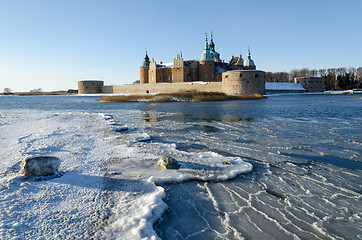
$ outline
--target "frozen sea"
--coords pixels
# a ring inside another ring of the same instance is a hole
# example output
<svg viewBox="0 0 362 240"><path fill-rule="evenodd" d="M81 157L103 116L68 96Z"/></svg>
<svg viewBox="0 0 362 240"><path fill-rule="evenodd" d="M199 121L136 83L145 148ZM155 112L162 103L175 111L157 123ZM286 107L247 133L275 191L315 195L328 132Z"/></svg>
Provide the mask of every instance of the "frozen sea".
<svg viewBox="0 0 362 240"><path fill-rule="evenodd" d="M0 96L0 239L230 239L362 239L362 95L293 94L270 96L265 100L189 103L99 103L96 96ZM19 174L20 163L24 158L32 156L54 156L61 159L60 172L53 176L41 177L24 177ZM180 170L166 170L157 166L157 160L164 156L174 157L181 165Z"/></svg>

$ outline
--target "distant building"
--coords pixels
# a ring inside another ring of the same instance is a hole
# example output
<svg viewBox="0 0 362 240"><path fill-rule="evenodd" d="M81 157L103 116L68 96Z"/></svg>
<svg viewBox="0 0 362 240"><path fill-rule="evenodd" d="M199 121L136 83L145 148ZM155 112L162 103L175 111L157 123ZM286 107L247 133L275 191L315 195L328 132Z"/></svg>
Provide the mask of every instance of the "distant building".
<svg viewBox="0 0 362 240"><path fill-rule="evenodd" d="M297 77L299 78L294 78L294 83L298 83L299 84L308 92L323 92L325 89L325 81L323 77Z"/></svg>
<svg viewBox="0 0 362 240"><path fill-rule="evenodd" d="M250 49L248 51L247 60L244 61L241 54L237 57L232 56L228 64L220 59L220 54L215 49L215 44L213 40L213 36L211 33L211 39L209 44L206 36L205 46L199 61L195 60L184 60L182 55L178 54L172 63L165 63L161 62L157 63L154 59L150 60L147 53L147 51L143 62L139 69L140 73L140 84L155 83L165 83L188 82L200 81L207 82L222 82L222 73L231 70L256 70L256 66L254 62L251 58Z"/></svg>

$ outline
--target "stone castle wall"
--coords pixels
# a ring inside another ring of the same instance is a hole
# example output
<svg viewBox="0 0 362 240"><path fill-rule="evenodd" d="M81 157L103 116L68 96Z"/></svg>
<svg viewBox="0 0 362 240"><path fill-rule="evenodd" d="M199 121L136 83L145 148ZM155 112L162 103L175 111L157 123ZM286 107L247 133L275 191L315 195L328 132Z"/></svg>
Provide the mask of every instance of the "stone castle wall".
<svg viewBox="0 0 362 240"><path fill-rule="evenodd" d="M248 94L257 93L261 94L265 94L265 72L256 70L235 70L233 71L229 71L222 73L222 91L229 95Z"/></svg>
<svg viewBox="0 0 362 240"><path fill-rule="evenodd" d="M294 83L299 83L302 87L306 89L307 92L323 92L325 89L325 81L323 77L297 77L299 78L294 78Z"/></svg>
<svg viewBox="0 0 362 240"><path fill-rule="evenodd" d="M102 88L104 84L104 82L103 81L95 80L85 80L83 81L78 81L78 94L89 94L100 93L102 92Z"/></svg>
<svg viewBox="0 0 362 240"><path fill-rule="evenodd" d="M189 82L187 83L167 83L145 84L133 84L114 86L106 86L102 87L102 93L113 94L135 94L158 93L166 93L185 92L189 91L212 92L222 92L222 82Z"/></svg>
<svg viewBox="0 0 362 240"><path fill-rule="evenodd" d="M265 72L254 70L235 70L222 73L222 82L190 82L168 83L131 84L115 86L103 86L103 81L79 81L78 84L80 94L94 93L117 94L145 94L149 93L153 94L158 93L170 93L194 91L205 92L223 92L229 95L250 94L254 93L265 94Z"/></svg>

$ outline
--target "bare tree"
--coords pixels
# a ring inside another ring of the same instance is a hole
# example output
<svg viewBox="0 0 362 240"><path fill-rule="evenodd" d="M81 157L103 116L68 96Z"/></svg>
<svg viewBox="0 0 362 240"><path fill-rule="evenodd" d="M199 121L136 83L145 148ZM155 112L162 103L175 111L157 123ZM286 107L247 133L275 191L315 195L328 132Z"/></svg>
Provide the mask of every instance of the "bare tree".
<svg viewBox="0 0 362 240"><path fill-rule="evenodd" d="M317 72L319 72L315 69L313 69L309 71L309 75L313 77L317 76Z"/></svg>
<svg viewBox="0 0 362 240"><path fill-rule="evenodd" d="M36 88L38 89L34 89L30 90L30 93L39 93L43 92L42 89L43 88Z"/></svg>
<svg viewBox="0 0 362 240"><path fill-rule="evenodd" d="M320 69L319 68L318 73L320 77L326 76L327 70L325 69Z"/></svg>
<svg viewBox="0 0 362 240"><path fill-rule="evenodd" d="M8 88L4 88L3 93L3 94L7 95L12 94L12 89Z"/></svg>

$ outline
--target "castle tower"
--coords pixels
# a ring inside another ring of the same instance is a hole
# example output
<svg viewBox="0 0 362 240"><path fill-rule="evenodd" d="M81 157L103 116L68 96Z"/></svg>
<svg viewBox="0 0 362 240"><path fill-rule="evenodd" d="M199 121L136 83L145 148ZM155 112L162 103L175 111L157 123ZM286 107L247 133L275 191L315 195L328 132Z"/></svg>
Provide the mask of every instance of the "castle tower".
<svg viewBox="0 0 362 240"><path fill-rule="evenodd" d="M153 57L149 65L148 78L148 82L151 83L157 83L158 78L157 73L157 65Z"/></svg>
<svg viewBox="0 0 362 240"><path fill-rule="evenodd" d="M247 70L256 70L256 66L253 60L251 59L250 48L248 50L248 56L246 61L245 59L244 65L244 69Z"/></svg>
<svg viewBox="0 0 362 240"><path fill-rule="evenodd" d="M185 75L184 62L181 54L181 57L180 54L177 54L177 57L174 59L172 71L172 82L184 82L185 80Z"/></svg>
<svg viewBox="0 0 362 240"><path fill-rule="evenodd" d="M215 43L213 41L213 35L211 31L211 38L209 46L211 54L212 54L212 57L215 62L221 62L220 55L219 53L215 51Z"/></svg>
<svg viewBox="0 0 362 240"><path fill-rule="evenodd" d="M148 74L150 62L149 59L147 52L147 50L146 49L146 54L144 58L144 60L142 64L139 69L140 71L140 84L142 84L149 83Z"/></svg>
<svg viewBox="0 0 362 240"><path fill-rule="evenodd" d="M207 34L206 36L205 47L200 59L199 64L199 80L206 82L209 82L214 81L215 78L214 73L214 63L211 51L210 50L207 38Z"/></svg>

